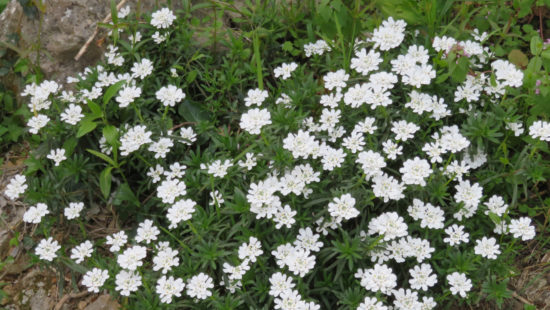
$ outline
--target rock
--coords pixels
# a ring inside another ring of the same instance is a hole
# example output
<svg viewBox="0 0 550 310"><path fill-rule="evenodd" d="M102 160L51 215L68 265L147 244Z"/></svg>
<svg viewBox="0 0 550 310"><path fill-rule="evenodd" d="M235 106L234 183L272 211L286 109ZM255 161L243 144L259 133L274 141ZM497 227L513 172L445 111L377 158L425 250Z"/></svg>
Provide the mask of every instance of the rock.
<svg viewBox="0 0 550 310"><path fill-rule="evenodd" d="M30 297L29 302L28 304L31 309L32 310L47 310L51 309L51 304L53 304L53 300L48 296L46 290L43 288L38 288L38 290L33 292L32 291L32 296Z"/></svg>
<svg viewBox="0 0 550 310"><path fill-rule="evenodd" d="M40 28L40 15L28 16L24 13L22 7L17 0L11 0L0 16L0 41L7 41L13 44L17 44L22 51L31 51L29 58L34 61L36 57L36 50L40 50L39 61L40 67L48 78L64 83L68 76L72 76L89 66L93 65L101 58L104 47L94 43L90 44L85 54L76 62L74 58L80 49L95 31L97 23L102 21L110 12L110 0L65 0L45 1L45 11ZM141 11L151 11L154 7L155 1L144 1ZM131 0L126 3L134 10L139 0ZM15 43L12 39L14 34L20 35L20 41ZM160 1L161 6L167 1ZM97 41L102 37L96 37Z"/></svg>
<svg viewBox="0 0 550 310"><path fill-rule="evenodd" d="M102 28L81 58L77 62L74 58L82 47L94 32L98 23L102 22L110 12L110 0L52 0L45 1L45 9L40 23L40 13L29 17L17 0L11 0L0 16L0 41L6 41L17 46L23 53L30 52L28 58L34 62L38 59L38 63L48 79L53 79L60 83L65 83L67 77L74 76L86 67L95 65L102 56L106 47L102 40L106 35L106 29ZM132 12L136 12L137 3L141 5L140 12L150 12L154 10L157 3L161 6L167 6L167 3L172 2L172 10L182 9L182 1L170 1L166 0L152 1L128 0L126 4L131 7ZM200 20L208 20L207 16L212 13L210 8L194 10L192 15ZM197 32L194 42L198 44L208 44L209 40L204 38L204 33ZM225 23L219 31L219 36L229 29ZM18 35L20 39L17 43L13 41L14 34ZM206 22L206 27L213 22ZM245 2L240 0L235 3Z"/></svg>
<svg viewBox="0 0 550 310"><path fill-rule="evenodd" d="M95 301L84 308L84 310L115 310L120 309L120 305L117 301L112 299L110 295L100 295Z"/></svg>

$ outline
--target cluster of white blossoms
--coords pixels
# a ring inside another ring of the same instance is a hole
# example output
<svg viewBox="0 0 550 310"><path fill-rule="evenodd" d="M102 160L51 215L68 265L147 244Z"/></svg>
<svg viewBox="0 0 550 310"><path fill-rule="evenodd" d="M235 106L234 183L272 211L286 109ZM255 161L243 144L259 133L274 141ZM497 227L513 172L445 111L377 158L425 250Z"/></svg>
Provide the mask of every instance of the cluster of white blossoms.
<svg viewBox="0 0 550 310"><path fill-rule="evenodd" d="M229 183L228 172L247 182L246 197L247 211L262 225L271 225L285 235L275 245L248 235L238 249L238 260L223 263L223 278L219 287L232 295L247 284L242 278L260 261L262 270L269 271L269 292L275 309L321 309L320 304L301 292L304 277L326 267L317 258L318 252L348 226L363 222L366 230L356 230L361 240L376 240L377 244L354 268L357 282L368 294L356 309L436 309L434 297L428 295L433 287L465 298L473 286L465 271L437 275L432 253L443 248L454 250L466 244L471 244L470 254L486 259L496 259L502 253L496 237L483 236L471 243L466 220L476 216L501 218L501 223L495 223L494 234L526 240L534 238L536 232L530 218L510 218L506 201L500 196L487 197L481 181L469 176L488 161L484 150L472 149L471 143L449 116L459 109L445 102L476 103L487 97L491 100L504 95L507 87L520 87L524 74L508 61L496 60L490 64L496 80L496 87L486 74L468 75L465 81L450 93L454 98L431 94L426 85L432 84L437 72L429 60L433 49L446 57L454 51L458 57L467 57L475 69L487 64L492 55L477 41L461 41L446 37L435 37L431 46L412 45L398 50L404 52L387 62L384 54L396 53L407 34L405 21L389 18L365 41L358 41L349 68L332 68L321 74L318 83L324 87L317 98L319 107L308 114L299 128L285 133L271 117L272 109L293 109L292 98L283 92L276 100L264 89L249 89L242 103L250 109L241 115L239 127L246 132L246 149L235 158L204 160L197 173L181 163L164 161L179 142L187 148L199 139L193 127L180 127L179 136L172 133L179 125L162 133L142 119L117 127L119 141L108 141L104 136L99 142L101 152L110 156L117 143L120 155L132 159L135 154L148 165L147 177L156 203L164 209L165 218L144 219L133 235L122 231L109 235L101 245L116 257L117 272L96 266L84 274L81 283L91 292L99 292L111 275L120 295L129 296L144 286L143 270L150 269L158 275L155 290L162 303L171 303L185 291L195 302L213 296L214 278L200 271L193 275L177 275L183 256L180 245L165 241L162 231L171 237L181 233L180 228L190 226L195 215L206 212L198 195L191 197L187 177L206 176L208 180L200 191L207 190L214 210L224 209L225 198L232 203L236 194L224 196L230 189L220 186L221 181ZM30 97L30 106L35 115L28 122L29 132L37 134L50 123L47 114L53 99L68 103L59 118L66 127L79 126L89 103L96 102L110 85L124 81L114 99L119 108L137 105L155 69L154 61L141 57L126 73L109 72L107 68L88 69L68 82L97 78L93 85L74 94L60 91L59 85L51 81L28 85L23 94ZM281 144L280 153L284 153L286 168L279 170L270 161L267 173L259 173L258 158L269 158L267 147L261 154L254 151L255 143L269 140ZM186 99L184 91L172 83L157 89L154 100L162 114ZM152 37L156 45L166 41L176 17L171 10L164 8L154 13L150 23L156 29ZM421 200L415 193L429 190L429 185L437 178L444 180L449 203ZM43 260L53 261L62 247L50 236L40 241L34 252ZM94 255L94 243L86 240L70 249L70 258L80 265ZM25 176L16 174L3 192L10 199L18 199L27 189ZM25 211L24 222L38 225L50 211L45 203L39 203ZM528 129L532 139L550 141L550 123L536 120ZM331 51L331 43L320 40L303 46L306 57L316 57ZM106 55L108 65L120 69L127 61L115 46L109 46ZM274 68L273 75L282 80L290 79L299 65L291 61ZM78 219L84 208L84 202L72 202L63 211L67 219ZM55 166L63 166L66 159L64 148L53 148L48 156ZM331 183L342 169L357 171L345 184L335 186ZM523 132L523 122L515 119L506 125L519 137ZM440 231L442 239L427 238L431 231ZM397 272L396 266L408 266L405 272ZM143 157L154 158L154 164L149 164ZM477 40L482 42L486 37L477 33ZM142 34L136 34L131 40L137 42ZM329 184L319 191L317 183ZM348 120L350 115L359 120L354 123ZM417 141L424 141L417 149L413 148ZM168 229L161 227L163 220L169 224Z"/></svg>

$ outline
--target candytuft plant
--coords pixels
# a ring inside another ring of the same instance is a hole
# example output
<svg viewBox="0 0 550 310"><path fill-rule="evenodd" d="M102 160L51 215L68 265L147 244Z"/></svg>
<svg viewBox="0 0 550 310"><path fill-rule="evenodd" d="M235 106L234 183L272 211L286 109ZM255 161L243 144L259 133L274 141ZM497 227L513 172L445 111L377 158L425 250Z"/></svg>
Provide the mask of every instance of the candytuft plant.
<svg viewBox="0 0 550 310"><path fill-rule="evenodd" d="M34 261L69 269L82 280L77 285L91 292L108 291L130 309L157 308L329 309L336 307L365 309L425 309L469 303L486 292L499 303L508 296L505 282L512 274L517 249L536 236L536 217L520 205L542 203L538 187L548 177L547 159L550 122L526 117L527 102L522 99L524 72L506 59L498 58L486 43L488 36L435 36L429 40L404 21L389 17L374 28L360 23L338 24L298 49L291 43L280 44L288 53L273 63L262 61L260 31L254 32L250 51L228 51L226 56L213 55L194 45L185 20L166 7L154 12L146 24L135 24L126 9L117 14L116 43L109 46L103 63L67 80L73 92L50 80L28 85L23 93L33 114L26 125L39 143L28 160L26 173L14 177L3 193L11 199L22 197L31 205L23 221L36 226ZM99 206L117 215L119 221L93 239L84 220L89 218L88 211ZM240 69L230 63L239 57L252 57L254 64ZM62 227L72 228L70 240L62 240L55 232ZM206 64L219 66L230 74L198 69ZM334 12L349 13L344 7L336 6ZM226 89L214 89L221 78Z"/></svg>

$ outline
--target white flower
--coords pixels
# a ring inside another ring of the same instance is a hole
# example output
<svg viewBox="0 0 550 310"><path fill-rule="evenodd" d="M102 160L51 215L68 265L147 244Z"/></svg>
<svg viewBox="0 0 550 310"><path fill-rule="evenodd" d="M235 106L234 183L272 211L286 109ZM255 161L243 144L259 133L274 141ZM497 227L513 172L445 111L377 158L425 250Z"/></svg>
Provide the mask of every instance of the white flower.
<svg viewBox="0 0 550 310"><path fill-rule="evenodd" d="M204 273L201 273L195 276L194 276L188 281L187 286L187 293L190 297L200 299L205 299L210 296L212 296L212 292L209 290L214 287L212 278Z"/></svg>
<svg viewBox="0 0 550 310"><path fill-rule="evenodd" d="M411 277L409 280L409 283L412 289L418 290L422 290L427 291L429 287L434 286L437 282L437 276L434 274L432 274L433 270L429 264L420 264L409 270Z"/></svg>
<svg viewBox="0 0 550 310"><path fill-rule="evenodd" d="M375 42L374 47L378 48L382 51L386 51L390 49L394 48L400 45L404 38L405 34L404 34L406 23L402 20L394 21L392 17L390 17L383 22L381 26L374 30L372 38L369 40Z"/></svg>
<svg viewBox="0 0 550 310"><path fill-rule="evenodd" d="M43 260L51 261L58 256L57 255L56 253L61 247L58 242L51 237L47 238L49 239L42 239L38 245L35 250L36 255L37 255Z"/></svg>
<svg viewBox="0 0 550 310"><path fill-rule="evenodd" d="M496 79L501 81L503 85L513 87L518 87L522 86L523 80L523 72L515 67L515 65L506 60L499 59L490 64L494 71Z"/></svg>
<svg viewBox="0 0 550 310"><path fill-rule="evenodd" d="M476 183L470 186L470 181L466 180L467 181L462 181L455 187L457 191L454 198L457 203L462 202L464 203L464 211L455 216L460 220L463 216L467 218L471 217L477 209L481 199L482 195L483 188Z"/></svg>
<svg viewBox="0 0 550 310"><path fill-rule="evenodd" d="M174 108L175 104L180 102L184 99L186 98L186 94L180 89L173 85L169 85L163 87L155 93L157 99L162 102L164 106L169 106Z"/></svg>
<svg viewBox="0 0 550 310"><path fill-rule="evenodd" d="M318 241L321 235L317 234L313 234L311 228L307 227L306 229L300 228L299 233L296 240L294 241L294 245L299 248L305 249L305 250L313 252L319 252L324 243Z"/></svg>
<svg viewBox="0 0 550 310"><path fill-rule="evenodd" d="M399 216L396 212L386 212L371 220L368 226L368 234L371 235L378 234L384 236L384 240L387 241L400 237L406 236L408 227L403 218Z"/></svg>
<svg viewBox="0 0 550 310"><path fill-rule="evenodd" d="M246 156L246 160L239 160L237 164L241 167L244 168L245 168L249 171L253 169L252 168L256 166L257 162L257 158L256 158L254 153L250 153L250 152L245 154Z"/></svg>
<svg viewBox="0 0 550 310"><path fill-rule="evenodd" d="M79 264L83 262L85 258L90 257L93 251L93 244L88 240L73 248L71 251L71 255L70 258L75 260L75 262Z"/></svg>
<svg viewBox="0 0 550 310"><path fill-rule="evenodd" d="M210 192L211 203L210 201L209 204L210 205L214 205L220 207L224 202L223 196L221 194L218 190L213 191L215 192Z"/></svg>
<svg viewBox="0 0 550 310"><path fill-rule="evenodd" d="M240 123L240 127L244 130L251 134L260 134L261 130L263 126L271 124L271 117L270 112L266 109L261 109L255 108L251 109L242 115Z"/></svg>
<svg viewBox="0 0 550 310"><path fill-rule="evenodd" d="M171 276L168 279L165 275L158 279L156 287L156 291L160 298L162 303L171 303L174 296L176 297L180 297L182 292L185 287L185 284L182 279Z"/></svg>
<svg viewBox="0 0 550 310"><path fill-rule="evenodd" d="M177 266L179 263L178 252L170 247L166 247L158 252L158 253L153 259L153 271L157 271L162 269L162 273L165 274L170 271L172 267Z"/></svg>
<svg viewBox="0 0 550 310"><path fill-rule="evenodd" d="M370 50L367 55L365 47L359 51L355 51L355 58L351 58L351 69L353 69L365 76L368 75L369 72L379 70L379 65L382 61L382 58L380 57L380 53L374 50Z"/></svg>
<svg viewBox="0 0 550 310"><path fill-rule="evenodd" d="M520 238L524 241L533 239L536 236L535 227L531 225L531 219L527 217L523 217L518 219L512 219L508 227L511 234L513 234L514 238Z"/></svg>
<svg viewBox="0 0 550 310"><path fill-rule="evenodd" d="M386 141L382 143L383 148L383 152L386 154L388 159L396 160L394 159L396 159L398 155L402 155L402 153L403 147L400 145L391 140L386 140Z"/></svg>
<svg viewBox="0 0 550 310"><path fill-rule="evenodd" d="M332 202L328 203L328 210L331 216L335 218L342 218L348 220L355 217L359 216L359 211L354 207L356 202L354 198L349 194L345 194L340 197L335 197Z"/></svg>
<svg viewBox="0 0 550 310"><path fill-rule="evenodd" d="M26 179L25 175L17 174L11 179L9 184L7 185L5 190L4 193L9 199L14 200L18 198L22 193L24 193L28 186L29 185L25 185Z"/></svg>
<svg viewBox="0 0 550 310"><path fill-rule="evenodd" d="M158 29L167 28L172 25L172 24L176 18L176 17L170 9L167 8L163 8L159 10L152 13L151 25L157 28Z"/></svg>
<svg viewBox="0 0 550 310"><path fill-rule="evenodd" d="M550 142L550 122L540 121L535 121L529 128L529 135L534 139L541 139L539 140Z"/></svg>
<svg viewBox="0 0 550 310"><path fill-rule="evenodd" d="M448 227L445 231L445 233L449 236L443 239L443 241L450 244L452 246L457 245L463 242L465 243L469 242L469 234L465 232L464 231L464 226L453 224L453 225Z"/></svg>
<svg viewBox="0 0 550 310"><path fill-rule="evenodd" d="M269 295L274 296L272 297L277 297L286 292L293 289L295 285L292 281L292 278L280 272L279 272L272 274L269 280L270 284L270 288Z"/></svg>
<svg viewBox="0 0 550 310"><path fill-rule="evenodd" d="M472 288L472 284L470 279L468 279L464 273L454 272L451 274L447 275L447 280L450 286L451 293L454 295L458 294L463 297L466 297L466 293Z"/></svg>
<svg viewBox="0 0 550 310"><path fill-rule="evenodd" d="M485 257L489 259L496 259L498 254L500 254L499 246L500 245L496 244L496 238L490 238L484 237L480 240L476 240L476 245L474 249L475 254L482 255L480 256Z"/></svg>
<svg viewBox="0 0 550 310"><path fill-rule="evenodd" d="M124 18L128 16L130 12L130 6L128 5L119 10L117 16L118 14L118 18Z"/></svg>
<svg viewBox="0 0 550 310"><path fill-rule="evenodd" d="M381 264L377 264L371 269L364 270L360 268L355 275L355 277L360 279L360 284L366 289L373 292L378 292L379 290L382 294L390 295L392 289L397 286L397 276L393 273L392 269L385 265Z"/></svg>
<svg viewBox="0 0 550 310"><path fill-rule="evenodd" d="M319 40L314 43L305 44L304 46L304 50L307 58L313 55L322 55L327 51L331 51L331 49L329 45L323 40Z"/></svg>
<svg viewBox="0 0 550 310"><path fill-rule="evenodd" d="M295 63L293 62L289 64L285 63L284 63L280 66L275 68L274 71L275 78L279 78L280 77L284 80L288 79L291 75L291 73L299 66Z"/></svg>
<svg viewBox="0 0 550 310"><path fill-rule="evenodd" d="M396 310L421 310L421 304L418 299L418 293L409 289L400 288L399 290L393 290L392 292L395 298L394 305Z"/></svg>
<svg viewBox="0 0 550 310"><path fill-rule="evenodd" d="M46 126L49 121L50 120L48 116L41 114L37 114L39 115L34 116L30 119L29 120L27 124L30 128L29 132L33 134L37 134L39 130L45 126Z"/></svg>
<svg viewBox="0 0 550 310"><path fill-rule="evenodd" d="M323 79L325 83L325 88L329 90L336 88L337 92L338 91L342 88L346 87L346 82L349 78L349 74L345 74L345 70L341 69L335 72L330 72L326 74L323 78Z"/></svg>
<svg viewBox="0 0 550 310"><path fill-rule="evenodd" d="M136 270L138 267L143 265L142 260L146 257L147 253L146 252L146 248L141 246L134 246L127 249L121 254L119 254L117 258L117 262L119 266L125 269L132 270Z"/></svg>
<svg viewBox="0 0 550 310"><path fill-rule="evenodd" d="M522 135L524 132L523 124L520 122L507 122L506 124L506 128L514 132L514 134L516 137Z"/></svg>
<svg viewBox="0 0 550 310"><path fill-rule="evenodd" d="M169 167L170 170L165 171L164 174L165 175L167 179L180 179L185 173L187 167L185 165L181 165L181 164L177 162L172 164Z"/></svg>
<svg viewBox="0 0 550 310"><path fill-rule="evenodd" d="M381 198L386 202L390 200L399 200L405 197L403 193L405 186L400 183L391 176L384 174L377 174L372 180L373 182L372 189L375 196Z"/></svg>
<svg viewBox="0 0 550 310"><path fill-rule="evenodd" d="M152 178L152 183L156 183L161 180L162 175L163 177L164 172L164 168L159 164L158 164L154 167L150 167L147 173L147 176L151 178Z"/></svg>
<svg viewBox="0 0 550 310"><path fill-rule="evenodd" d="M361 304L358 306L357 310L387 310L388 308L381 302L374 298L366 296Z"/></svg>
<svg viewBox="0 0 550 310"><path fill-rule="evenodd" d="M421 159L417 157L413 159L408 159L403 163L403 167L399 170L402 175L402 182L405 184L417 184L423 187L427 185L425 179L433 172L427 160Z"/></svg>
<svg viewBox="0 0 550 310"><path fill-rule="evenodd" d="M120 292L121 296L129 296L131 292L134 292L138 290L139 286L141 286L142 282L141 276L135 271L121 270L116 276L115 283L116 285L115 290Z"/></svg>
<svg viewBox="0 0 550 310"><path fill-rule="evenodd" d="M121 144L120 148L122 156L126 156L133 152L137 150L143 145L152 142L151 138L152 132L146 131L146 127L142 125L136 125L128 130L120 139Z"/></svg>
<svg viewBox="0 0 550 310"><path fill-rule="evenodd" d="M127 242L128 238L125 232L124 231L120 231L120 232L114 234L106 237L106 244L111 246L109 250L112 252L118 252Z"/></svg>
<svg viewBox="0 0 550 310"><path fill-rule="evenodd" d="M119 107L123 108L126 107L133 102L136 98L140 97L142 93L142 89L140 87L134 86L126 86L120 90L117 97L114 99L119 103Z"/></svg>
<svg viewBox="0 0 550 310"><path fill-rule="evenodd" d="M297 214L297 211L292 210L289 205L285 205L284 207L278 207L276 212L275 212L273 221L276 223L276 229L280 229L282 226L286 226L287 228L291 228L291 227L295 222L294 216Z"/></svg>
<svg viewBox="0 0 550 310"><path fill-rule="evenodd" d="M440 37L436 36L433 41L432 43L432 47L437 51L444 51L445 53L449 53L453 47L457 44L457 42L454 38L446 37L447 36Z"/></svg>
<svg viewBox="0 0 550 310"><path fill-rule="evenodd" d="M257 257L264 253L263 252L261 248L261 244L257 238L252 236L251 236L248 243L244 243L239 247L238 252L239 259L243 259L241 260L247 259L251 262L256 262Z"/></svg>
<svg viewBox="0 0 550 310"><path fill-rule="evenodd" d="M47 158L53 160L55 164L55 166L59 166L60 163L67 158L65 155L65 149L61 149L60 148L53 150L52 148L51 152L47 155Z"/></svg>
<svg viewBox="0 0 550 310"><path fill-rule="evenodd" d="M163 203L171 204L174 203L175 199L186 194L186 186L184 182L176 179L168 179L161 182L157 189L157 197L161 199Z"/></svg>
<svg viewBox="0 0 550 310"><path fill-rule="evenodd" d="M168 37L168 33L162 34L161 34L157 31L152 35L153 41L157 44L159 44L165 41Z"/></svg>
<svg viewBox="0 0 550 310"><path fill-rule="evenodd" d="M155 153L155 158L165 158L167 153L169 153L171 147L174 145L172 140L168 138L160 138L158 142L154 142L149 146L148 150Z"/></svg>
<svg viewBox="0 0 550 310"><path fill-rule="evenodd" d="M82 211L84 207L84 203L82 202L76 202L78 203L71 202L70 204L69 202L69 207L66 207L64 210L64 214L66 218L70 220L76 218L80 216L80 212Z"/></svg>
<svg viewBox="0 0 550 310"><path fill-rule="evenodd" d="M417 132L420 128L420 127L413 123L409 123L403 120L396 122L392 122L392 126L391 131L395 133L396 135L395 140L398 140L405 141L409 139L413 138L415 132Z"/></svg>
<svg viewBox="0 0 550 310"><path fill-rule="evenodd" d="M245 100L245 104L247 107L252 105L256 105L260 106L265 100L268 96L268 92L266 90L262 90L258 88L256 89L250 89L247 94L247 97L243 100Z"/></svg>
<svg viewBox="0 0 550 310"><path fill-rule="evenodd" d="M154 67L153 66L153 62L148 59L144 58L139 62L134 63L131 69L133 78L138 78L143 79L148 76L153 72Z"/></svg>
<svg viewBox="0 0 550 310"><path fill-rule="evenodd" d="M306 303L302 299L302 298L297 290L289 290L284 292L278 297L274 299L274 309L288 310L293 309L306 309Z"/></svg>
<svg viewBox="0 0 550 310"><path fill-rule="evenodd" d="M180 134L182 138L186 140L187 141L183 141L184 144L190 145L194 142L196 141L196 134L193 129L194 128L188 127L182 127L180 130Z"/></svg>
<svg viewBox="0 0 550 310"><path fill-rule="evenodd" d="M152 241L157 240L157 237L160 233L159 229L155 226L153 225L153 221L151 220L145 220L145 221L139 224L139 228L137 230L137 234L135 238L136 242L140 242L144 241L147 245L148 244Z"/></svg>
<svg viewBox="0 0 550 310"><path fill-rule="evenodd" d="M222 164L221 160L216 160L207 166L203 164L200 165L201 169L207 169L207 172L213 176L222 178L227 174L227 170L231 167L232 167L232 164L230 160L225 160Z"/></svg>
<svg viewBox="0 0 550 310"><path fill-rule="evenodd" d="M302 248L294 248L288 255L285 260L285 264L287 265L289 270L298 276L303 277L311 270L315 267L315 256L310 254L310 252Z"/></svg>
<svg viewBox="0 0 550 310"><path fill-rule="evenodd" d="M82 108L79 106L71 103L60 116L62 121L72 125L76 125L84 116L82 113Z"/></svg>
<svg viewBox="0 0 550 310"><path fill-rule="evenodd" d="M179 223L191 219L192 215L195 210L195 202L189 199L183 199L185 200L180 200L171 206L168 210L166 217L170 222L169 229L176 228Z"/></svg>
<svg viewBox="0 0 550 310"><path fill-rule="evenodd" d="M485 215L489 215L489 213L493 213L499 217L500 217L507 211L508 207L508 206L501 197L497 195L493 195L489 200L489 201L485 202L485 206L489 209L484 212Z"/></svg>
<svg viewBox="0 0 550 310"><path fill-rule="evenodd" d="M290 107L292 102L292 100L287 94L283 93L281 93L280 97L276 99L275 103L283 105L285 107Z"/></svg>
<svg viewBox="0 0 550 310"><path fill-rule="evenodd" d="M43 203L39 203L35 206L31 207L24 213L23 217L23 221L29 223L35 224L39 224L44 216L50 213L46 204Z"/></svg>
<svg viewBox="0 0 550 310"><path fill-rule="evenodd" d="M87 272L83 277L82 281L82 285L86 286L89 292L99 293L99 289L105 282L109 277L108 272L107 270L103 270L98 268L93 268L92 270Z"/></svg>

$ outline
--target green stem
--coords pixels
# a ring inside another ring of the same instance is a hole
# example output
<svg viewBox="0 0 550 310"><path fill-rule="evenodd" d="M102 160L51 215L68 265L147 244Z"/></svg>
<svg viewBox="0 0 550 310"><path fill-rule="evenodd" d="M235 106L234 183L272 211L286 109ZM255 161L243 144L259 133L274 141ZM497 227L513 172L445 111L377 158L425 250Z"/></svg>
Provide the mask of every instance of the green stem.
<svg viewBox="0 0 550 310"><path fill-rule="evenodd" d="M257 30L255 30L253 36L253 41L254 55L256 66L256 70L258 83L258 87L263 90L263 78L262 67L260 51L260 43L259 38L257 32Z"/></svg>

